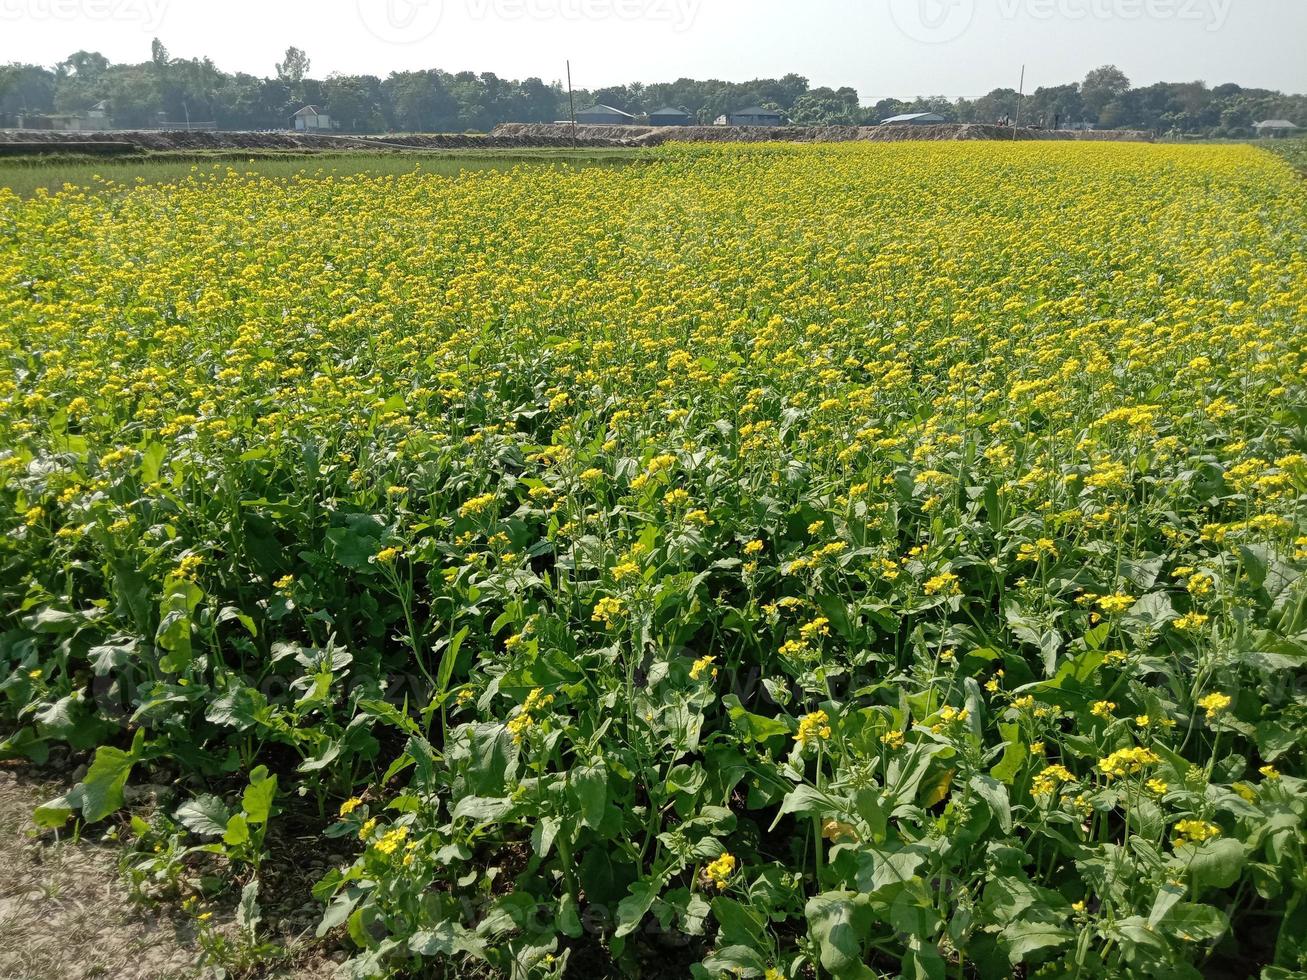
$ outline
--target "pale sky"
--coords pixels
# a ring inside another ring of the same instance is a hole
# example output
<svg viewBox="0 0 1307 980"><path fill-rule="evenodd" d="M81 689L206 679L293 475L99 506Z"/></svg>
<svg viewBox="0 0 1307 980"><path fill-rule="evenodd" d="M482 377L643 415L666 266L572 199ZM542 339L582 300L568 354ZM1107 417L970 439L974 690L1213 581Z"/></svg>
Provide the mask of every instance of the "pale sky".
<svg viewBox="0 0 1307 980"><path fill-rule="evenodd" d="M223 70L269 75L289 43L307 50L315 78L334 72L376 74L427 67L495 72L503 77L561 79L570 56L577 87L672 80L680 76L741 80L798 71L817 85L853 85L866 100L893 95L978 96L998 86L1016 86L1024 62L1028 89L1081 79L1090 68L1114 62L1138 85L1159 81L1234 82L1307 93L1307 0L0 0L0 60L53 64L78 48L98 50L115 62L147 60L152 36L159 36L175 57L210 56Z"/></svg>

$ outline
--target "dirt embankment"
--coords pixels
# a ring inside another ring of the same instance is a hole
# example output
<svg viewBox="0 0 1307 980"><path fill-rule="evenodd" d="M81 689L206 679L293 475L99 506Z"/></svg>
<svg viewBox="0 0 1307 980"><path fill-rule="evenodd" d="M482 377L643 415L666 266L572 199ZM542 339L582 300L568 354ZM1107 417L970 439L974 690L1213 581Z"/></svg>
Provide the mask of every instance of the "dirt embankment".
<svg viewBox="0 0 1307 980"><path fill-rule="evenodd" d="M248 132L120 131L97 133L64 133L37 131L0 131L0 155L11 155L27 144L36 152L94 152L101 143L105 151L194 151L211 150L316 151L337 150L412 151L435 150L502 150L540 148L602 148L657 146L670 141L709 142L806 142L1004 140L1078 140L1151 141L1150 133L1130 131L1055 131L970 124L929 125L797 127L649 127L577 126L574 134L570 124L504 124L489 135L445 134L417 135L352 136L279 132Z"/></svg>
<svg viewBox="0 0 1307 980"><path fill-rule="evenodd" d="M629 146L656 146L670 141L753 142L767 141L802 142L1005 140L1068 140L1151 141L1151 134L1138 131L1055 131L974 124L794 127L727 127L705 126L676 127L604 126L577 126L576 135L580 140L607 139ZM493 130L496 137L535 139L569 138L572 132L570 125L548 124L504 124Z"/></svg>
<svg viewBox="0 0 1307 980"><path fill-rule="evenodd" d="M503 134L489 135L445 134L419 135L353 136L280 132L253 132L119 131L95 133L67 133L27 130L0 131L0 144L54 144L127 143L141 150L160 151L197 150L273 150L306 151L370 149L375 150L519 149L530 148L569 147L573 145L572 134L519 136ZM609 147L615 145L610 136L580 139L577 145L585 147Z"/></svg>

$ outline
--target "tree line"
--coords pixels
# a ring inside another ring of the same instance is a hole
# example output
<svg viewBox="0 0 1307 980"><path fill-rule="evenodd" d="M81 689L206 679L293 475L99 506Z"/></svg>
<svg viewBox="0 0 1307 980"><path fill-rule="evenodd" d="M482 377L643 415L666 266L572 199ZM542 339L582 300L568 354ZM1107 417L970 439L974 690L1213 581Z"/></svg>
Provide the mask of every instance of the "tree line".
<svg viewBox="0 0 1307 980"><path fill-rule="evenodd" d="M502 122L550 122L568 117L569 96L561 82L530 78L512 81L487 72L403 71L386 76L333 74L314 79L308 54L292 46L269 77L223 72L209 59L175 59L156 38L148 62L116 65L97 52L79 51L52 67L19 63L0 66L0 126L58 114L77 114L105 102L114 128L178 128L203 121L228 130L285 129L296 109L315 104L347 132L485 132ZM1200 81L1133 87L1126 75L1114 66L1103 66L1079 82L1040 88L1023 96L1013 88L998 88L977 99L936 96L885 100L863 107L855 88L813 87L799 74L742 82L686 79L656 84L639 83L575 92L577 108L599 102L639 116L667 105L684 109L703 124L740 107L758 105L781 112L798 125L872 124L904 112L935 112L952 122L995 122L1006 119L1032 125L1140 129L1169 134L1240 137L1251 135L1256 120L1284 118L1307 128L1307 96L1227 84L1211 87Z"/></svg>

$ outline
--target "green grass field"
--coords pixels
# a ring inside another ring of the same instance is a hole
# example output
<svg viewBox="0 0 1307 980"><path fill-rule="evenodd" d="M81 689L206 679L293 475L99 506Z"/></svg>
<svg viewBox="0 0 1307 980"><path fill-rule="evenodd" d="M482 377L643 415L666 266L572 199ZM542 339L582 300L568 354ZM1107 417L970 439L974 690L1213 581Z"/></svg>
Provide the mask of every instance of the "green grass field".
<svg viewBox="0 0 1307 980"><path fill-rule="evenodd" d="M597 166L623 166L637 158L638 150L608 149L529 149L384 152L349 151L308 153L277 151L152 153L113 158L82 156L37 156L0 159L0 187L10 188L22 197L30 197L40 189L55 192L67 184L82 186L96 184L98 179L123 184L161 184L183 179L195 170L231 169L270 178L283 178L306 172L343 177L356 174L387 175L409 173L419 168L428 173L454 177L461 172L506 169L523 164L547 164L570 168Z"/></svg>

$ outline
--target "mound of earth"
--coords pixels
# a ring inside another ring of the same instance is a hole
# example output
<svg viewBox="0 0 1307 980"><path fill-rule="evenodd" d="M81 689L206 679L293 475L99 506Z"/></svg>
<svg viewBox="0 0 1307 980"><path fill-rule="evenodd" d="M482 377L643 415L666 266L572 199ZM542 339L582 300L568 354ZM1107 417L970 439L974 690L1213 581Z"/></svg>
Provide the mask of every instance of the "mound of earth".
<svg viewBox="0 0 1307 980"><path fill-rule="evenodd" d="M509 134L482 135L456 134L353 136L281 132L153 131L121 131L94 133L68 133L28 130L0 131L0 144L34 143L45 144L129 143L141 150L160 151L197 150L268 150L311 151L353 149L389 150L506 149L569 147L574 145L570 132L529 137ZM577 139L575 146L603 147L616 145L610 137Z"/></svg>
<svg viewBox="0 0 1307 980"><path fill-rule="evenodd" d="M672 141L706 142L756 142L765 141L802 142L1004 140L1076 140L1151 141L1151 134L1138 131L1060 131L975 124L788 127L730 127L720 126L658 127L624 126L576 126L576 136L582 140L608 139L629 146L653 146ZM535 139L570 138L572 127L566 124L505 124L496 128L493 135L500 137Z"/></svg>

